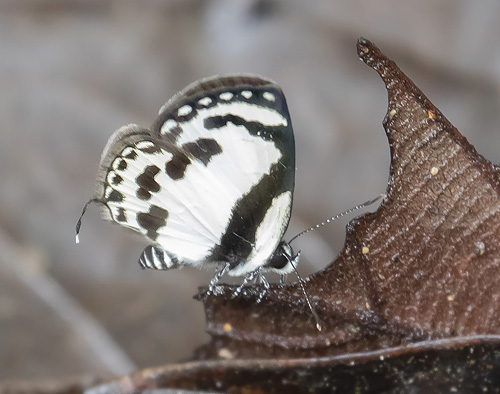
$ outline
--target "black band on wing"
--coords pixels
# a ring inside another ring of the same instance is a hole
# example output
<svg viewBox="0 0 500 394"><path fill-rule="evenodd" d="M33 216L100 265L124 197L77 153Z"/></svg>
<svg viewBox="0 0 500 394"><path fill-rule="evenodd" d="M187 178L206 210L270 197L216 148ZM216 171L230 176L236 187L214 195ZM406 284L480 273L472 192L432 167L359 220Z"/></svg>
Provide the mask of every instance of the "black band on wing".
<svg viewBox="0 0 500 394"><path fill-rule="evenodd" d="M238 265L245 263L248 257L251 253L255 242L256 232L260 224L271 206L273 199L269 196L277 196L286 191L290 190L282 179L287 175L285 169L277 163L271 169L271 174L265 175L258 184L253 187L250 191L239 200L233 209L231 218L225 233L222 237L219 245L214 248L212 254L208 260L215 262L224 261L229 261L231 270Z"/></svg>

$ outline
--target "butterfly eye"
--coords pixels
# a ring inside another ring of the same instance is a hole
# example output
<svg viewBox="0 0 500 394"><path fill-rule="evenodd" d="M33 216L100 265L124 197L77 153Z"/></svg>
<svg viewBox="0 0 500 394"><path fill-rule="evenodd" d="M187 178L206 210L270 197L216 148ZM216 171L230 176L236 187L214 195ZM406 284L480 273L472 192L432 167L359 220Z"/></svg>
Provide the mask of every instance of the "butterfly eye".
<svg viewBox="0 0 500 394"><path fill-rule="evenodd" d="M278 248L273 256L270 261L268 265L274 269L279 270L280 270L286 267L289 262L289 258L287 258L283 249L279 247Z"/></svg>

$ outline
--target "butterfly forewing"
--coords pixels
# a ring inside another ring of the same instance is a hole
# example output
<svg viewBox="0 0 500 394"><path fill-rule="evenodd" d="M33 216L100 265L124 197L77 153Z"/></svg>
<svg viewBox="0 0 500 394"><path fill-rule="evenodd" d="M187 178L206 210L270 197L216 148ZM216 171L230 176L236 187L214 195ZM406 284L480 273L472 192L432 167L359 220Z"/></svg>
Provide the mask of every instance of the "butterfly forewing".
<svg viewBox="0 0 500 394"><path fill-rule="evenodd" d="M226 262L231 264L231 273L241 275L264 265L271 257L286 230L290 214L294 182L294 146L293 133L285 99L280 89L272 82L253 76L231 76L212 78L194 83L172 98L161 110L150 132L132 124L118 130L110 139L102 157L98 176L96 198L103 203L103 217L144 234L155 245L155 249L147 249L141 258L141 265L148 268L165 269L185 264L200 265L206 262ZM169 260L171 264L159 264Z"/></svg>

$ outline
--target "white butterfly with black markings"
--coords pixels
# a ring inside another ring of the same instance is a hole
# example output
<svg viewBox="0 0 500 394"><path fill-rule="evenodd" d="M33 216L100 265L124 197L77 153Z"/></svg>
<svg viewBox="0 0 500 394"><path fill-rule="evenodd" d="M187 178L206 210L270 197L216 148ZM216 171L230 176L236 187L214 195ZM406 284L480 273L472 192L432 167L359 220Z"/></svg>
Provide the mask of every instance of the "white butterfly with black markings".
<svg viewBox="0 0 500 394"><path fill-rule="evenodd" d="M101 204L101 217L143 234L151 242L138 261L143 268L165 270L182 266L198 266L212 264L224 267L213 280L212 285L226 272L230 275L253 277L267 270L285 274L294 269L299 257L282 238L289 222L293 197L295 166L295 146L291 121L283 91L273 82L253 75L236 75L209 78L193 83L177 94L160 109L158 117L150 129L129 125L122 127L111 136L102 154L93 201Z"/></svg>
<svg viewBox="0 0 500 394"><path fill-rule="evenodd" d="M89 204L96 201L101 207L101 215L104 219L129 228L144 235L151 243L140 256L139 263L144 268L166 270L183 266L202 266L212 264L221 268L210 283L209 292L213 290L218 281L226 272L232 276L245 276L243 283L233 294L238 294L249 280L256 279L269 286L262 272L273 271L283 275L295 270L307 303L315 319L317 329L321 330L319 319L311 304L302 280L295 269L300 253L294 254L290 244L282 240L290 219L293 196L295 168L295 147L292 125L283 91L273 82L254 75L233 75L205 79L195 82L177 94L160 109L158 117L150 129L129 125L122 127L111 136L102 154L97 177L94 197L86 204L76 225L77 241L82 218ZM317 228L373 203L386 195L381 196L354 207L296 235L290 241Z"/></svg>

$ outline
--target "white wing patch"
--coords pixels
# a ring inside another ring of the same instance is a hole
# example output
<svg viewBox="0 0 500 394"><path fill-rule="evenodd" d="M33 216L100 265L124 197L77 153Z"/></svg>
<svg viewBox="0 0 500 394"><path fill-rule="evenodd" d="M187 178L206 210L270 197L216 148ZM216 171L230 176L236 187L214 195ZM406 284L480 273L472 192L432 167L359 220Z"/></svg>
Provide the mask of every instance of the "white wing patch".
<svg viewBox="0 0 500 394"><path fill-rule="evenodd" d="M190 105L184 105L178 109L178 116L185 116L191 113L193 109Z"/></svg>
<svg viewBox="0 0 500 394"><path fill-rule="evenodd" d="M241 92L241 94L244 98L249 99L252 97L252 92L248 90L245 90Z"/></svg>
<svg viewBox="0 0 500 394"><path fill-rule="evenodd" d="M219 95L219 98L224 101L228 101L232 99L234 95L230 92L224 92Z"/></svg>
<svg viewBox="0 0 500 394"><path fill-rule="evenodd" d="M201 99L198 102L200 105L207 106L211 104L212 103L212 99L209 97L205 97Z"/></svg>
<svg viewBox="0 0 500 394"><path fill-rule="evenodd" d="M274 102L276 98L275 98L274 94L273 94L269 92L264 92L263 94L263 98L268 101L273 102Z"/></svg>

